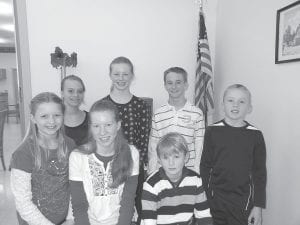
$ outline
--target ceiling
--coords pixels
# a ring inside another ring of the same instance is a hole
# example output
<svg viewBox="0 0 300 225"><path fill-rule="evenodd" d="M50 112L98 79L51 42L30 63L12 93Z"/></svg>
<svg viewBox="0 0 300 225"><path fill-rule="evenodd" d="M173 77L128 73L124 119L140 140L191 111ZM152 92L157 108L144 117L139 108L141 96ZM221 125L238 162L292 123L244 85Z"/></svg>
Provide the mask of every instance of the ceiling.
<svg viewBox="0 0 300 225"><path fill-rule="evenodd" d="M3 50L3 48L7 48L14 47L15 45L15 38L14 40L15 32L14 22L13 5L13 0L0 0L0 46Z"/></svg>

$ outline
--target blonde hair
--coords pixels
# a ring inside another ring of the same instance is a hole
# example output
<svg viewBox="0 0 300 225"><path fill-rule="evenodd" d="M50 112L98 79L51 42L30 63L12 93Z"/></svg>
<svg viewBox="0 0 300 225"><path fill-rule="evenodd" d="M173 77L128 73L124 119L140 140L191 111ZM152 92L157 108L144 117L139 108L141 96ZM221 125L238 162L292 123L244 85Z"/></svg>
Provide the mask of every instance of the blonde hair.
<svg viewBox="0 0 300 225"><path fill-rule="evenodd" d="M125 64L129 65L131 73L134 74L134 68L132 62L127 58L123 56L120 56L116 58L110 63L109 69L110 75L112 71L112 66L115 64Z"/></svg>
<svg viewBox="0 0 300 225"><path fill-rule="evenodd" d="M124 137L121 128L120 128L117 133L116 137L114 141L114 147L115 153L113 157L112 168L111 172L112 174L113 181L110 185L111 188L115 188L126 181L131 175L133 164L130 147L128 143ZM91 108L89 112L89 124L91 124L91 114L94 112L102 112L107 111L111 112L114 116L116 122L120 122L119 113L117 108L111 101L105 100L99 100L94 103ZM78 148L80 152L87 154L95 153L97 149L96 142L92 136L90 131L89 139L88 143L83 145Z"/></svg>
<svg viewBox="0 0 300 225"><path fill-rule="evenodd" d="M79 82L81 85L84 93L86 89L85 90L85 86L81 78L75 75L69 75L65 77L64 77L61 82L61 91L65 90L64 89L65 82L68 80L73 80Z"/></svg>
<svg viewBox="0 0 300 225"><path fill-rule="evenodd" d="M30 120L30 123L26 134L21 144L30 140L33 142L33 146L34 164L36 169L40 169L42 165L42 151L40 146L38 140L42 141L46 148L46 158L48 158L48 144L46 139L39 135L38 127L34 122ZM33 98L30 103L30 114L34 116L39 106L44 103L57 103L61 108L63 114L64 112L64 106L61 99L56 94L49 92L42 92ZM58 130L57 136L58 140L58 147L57 156L59 161L66 163L68 162L68 150L64 139L64 135L63 126Z"/></svg>
<svg viewBox="0 0 300 225"><path fill-rule="evenodd" d="M248 94L249 98L249 102L251 103L251 93L247 87L241 84L233 84L229 86L228 86L224 92L223 97L223 102L229 90L235 89L239 89L242 90Z"/></svg>
<svg viewBox="0 0 300 225"><path fill-rule="evenodd" d="M113 67L113 65L118 64L127 64L130 68L130 70L133 76L134 76L134 67L131 61L127 58L123 56L120 56L114 59L113 60L110 64L109 67L109 74L111 75ZM110 90L110 92L112 92L114 87L112 86L114 85L111 85Z"/></svg>
<svg viewBox="0 0 300 225"><path fill-rule="evenodd" d="M171 154L178 152L183 152L185 156L188 152L188 146L186 141L184 137L180 134L176 132L171 132L169 133L168 133L161 138L158 143L156 149L158 157L164 152L164 153Z"/></svg>

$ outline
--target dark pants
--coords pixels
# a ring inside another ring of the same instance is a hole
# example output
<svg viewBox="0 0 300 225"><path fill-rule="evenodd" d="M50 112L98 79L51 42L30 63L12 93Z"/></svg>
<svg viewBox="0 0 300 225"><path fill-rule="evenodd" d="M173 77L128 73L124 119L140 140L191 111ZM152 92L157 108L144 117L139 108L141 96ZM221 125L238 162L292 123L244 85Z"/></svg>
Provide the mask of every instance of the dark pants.
<svg viewBox="0 0 300 225"><path fill-rule="evenodd" d="M215 225L248 225L248 217L250 213L250 209L246 210L242 209L215 196L210 200L210 210L213 218L214 224Z"/></svg>

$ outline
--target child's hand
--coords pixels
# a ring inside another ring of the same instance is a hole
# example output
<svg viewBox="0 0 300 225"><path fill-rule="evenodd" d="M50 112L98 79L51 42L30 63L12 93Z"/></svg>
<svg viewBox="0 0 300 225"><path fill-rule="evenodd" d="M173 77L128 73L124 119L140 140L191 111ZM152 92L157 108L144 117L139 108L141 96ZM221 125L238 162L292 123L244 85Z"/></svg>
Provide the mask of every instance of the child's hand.
<svg viewBox="0 0 300 225"><path fill-rule="evenodd" d="M258 207L254 207L251 211L249 216L248 219L248 224L255 225L262 225L262 208Z"/></svg>

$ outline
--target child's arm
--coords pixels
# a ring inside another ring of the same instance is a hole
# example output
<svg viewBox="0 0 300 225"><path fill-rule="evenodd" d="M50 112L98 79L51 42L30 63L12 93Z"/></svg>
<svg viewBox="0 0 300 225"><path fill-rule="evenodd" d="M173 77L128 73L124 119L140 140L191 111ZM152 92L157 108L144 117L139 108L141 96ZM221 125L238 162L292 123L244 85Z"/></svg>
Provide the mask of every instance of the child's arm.
<svg viewBox="0 0 300 225"><path fill-rule="evenodd" d="M11 170L11 175L10 179L11 183L11 189L13 194L15 198L16 208L21 217L29 224L34 225L41 225L39 224L48 225L54 225L53 223L46 218L32 201L31 180L31 174L21 170L12 168L14 169Z"/></svg>
<svg viewBox="0 0 300 225"><path fill-rule="evenodd" d="M203 188L204 187L206 191L208 190L210 173L213 166L213 144L211 140L210 134L210 130L208 127L205 131L204 137L203 150L201 158L200 168L200 172L203 184Z"/></svg>
<svg viewBox="0 0 300 225"><path fill-rule="evenodd" d="M70 184L71 196L72 206L75 225L90 225L89 220L87 210L88 212L88 203L84 189L83 184L83 182L79 181L74 181L70 180Z"/></svg>
<svg viewBox="0 0 300 225"><path fill-rule="evenodd" d="M202 114L196 119L195 130L194 138L195 148L195 159L194 172L195 170L198 174L200 171L200 162L203 148L204 130L205 130L204 123L204 119L202 115Z"/></svg>
<svg viewBox="0 0 300 225"><path fill-rule="evenodd" d="M157 144L159 140L159 134L157 130L155 118L155 114L152 119L152 124L151 131L149 139L148 152L148 174L150 174L157 169L158 165L158 159L156 149Z"/></svg>
<svg viewBox="0 0 300 225"><path fill-rule="evenodd" d="M208 202L206 196L205 192L202 186L202 181L200 177L198 177L197 182L197 189L195 195L195 202L194 215L197 222L197 225L212 225L213 223Z"/></svg>
<svg viewBox="0 0 300 225"><path fill-rule="evenodd" d="M137 175L127 178L129 179L125 182L124 189L122 194L122 198L120 204L120 209L119 211L120 213L117 225L128 224L130 224L133 216L134 210L134 202L136 194L136 190L138 182L138 175Z"/></svg>
<svg viewBox="0 0 300 225"><path fill-rule="evenodd" d="M157 224L155 220L143 220L143 225L157 225Z"/></svg>
<svg viewBox="0 0 300 225"><path fill-rule="evenodd" d="M139 153L137 149L134 148L136 147L131 146L131 152L133 163L132 176L129 177L125 182L122 195L120 204L119 217L117 225L119 225L130 224L132 220L134 211L134 203L138 181L139 169Z"/></svg>
<svg viewBox="0 0 300 225"><path fill-rule="evenodd" d="M253 170L252 174L253 178L254 192L254 206L262 208L265 208L266 204L266 179L267 174L266 167L266 149L264 140L263 136L261 132L259 132L258 139L258 141L255 147L254 151Z"/></svg>
<svg viewBox="0 0 300 225"><path fill-rule="evenodd" d="M76 225L90 225L89 220L87 210L88 212L89 203L88 203L83 184L82 179L82 172L83 170L81 166L82 164L80 157L78 152L72 152L69 159L69 171L70 187L72 204L74 220Z"/></svg>
<svg viewBox="0 0 300 225"><path fill-rule="evenodd" d="M248 218L248 223L250 223L256 225L261 225L262 223L262 208L265 208L266 204L266 178L267 174L266 167L266 148L263 136L261 132L259 132L258 135L258 141L255 147L254 151L253 172L252 177L253 175L254 193L254 206L250 213L249 217Z"/></svg>
<svg viewBox="0 0 300 225"><path fill-rule="evenodd" d="M143 224L146 225L156 225L157 223L157 195L153 187L146 181L145 183L144 181L142 196L142 216Z"/></svg>

